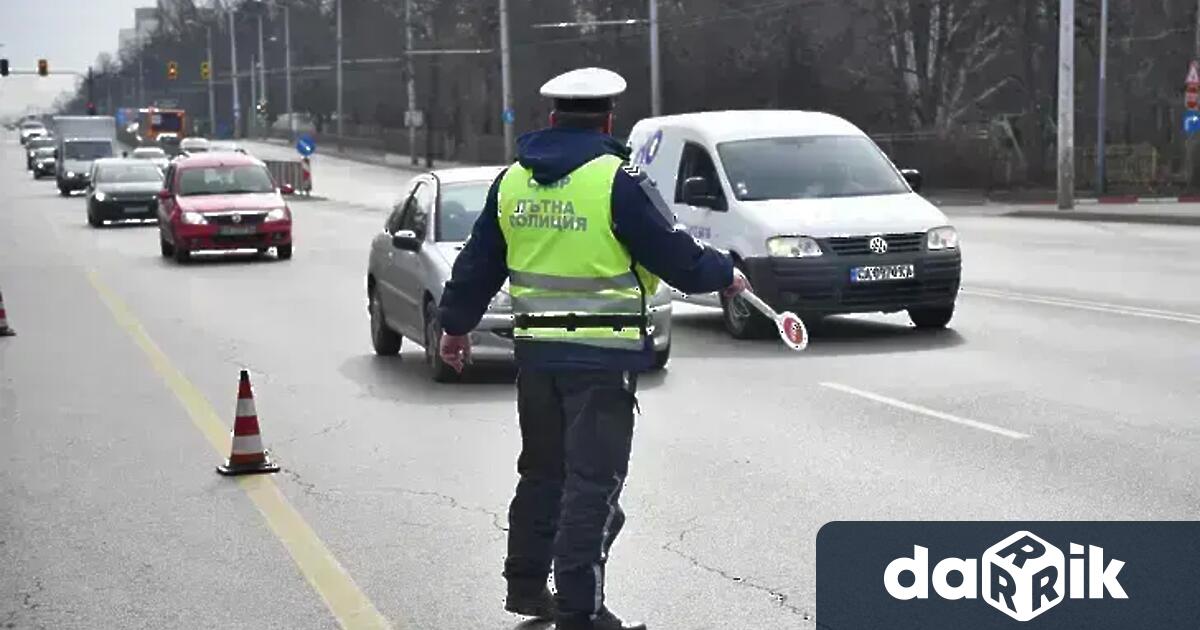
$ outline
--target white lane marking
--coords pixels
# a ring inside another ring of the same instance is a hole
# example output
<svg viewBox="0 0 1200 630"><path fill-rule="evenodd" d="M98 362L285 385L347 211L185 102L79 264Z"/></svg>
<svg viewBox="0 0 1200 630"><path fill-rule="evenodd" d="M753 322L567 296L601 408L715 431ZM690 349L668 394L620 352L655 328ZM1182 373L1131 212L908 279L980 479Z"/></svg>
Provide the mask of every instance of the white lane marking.
<svg viewBox="0 0 1200 630"><path fill-rule="evenodd" d="M1188 313L1106 303L1055 297L1015 293L987 289L965 288L959 291L966 295L1009 300L1086 310L1192 324L1200 324L1200 315Z"/></svg>
<svg viewBox="0 0 1200 630"><path fill-rule="evenodd" d="M832 389L911 412L933 418L989 432L1013 439L1028 439L1030 435L994 425L941 412L920 406L833 382L821 382L821 386Z"/></svg>

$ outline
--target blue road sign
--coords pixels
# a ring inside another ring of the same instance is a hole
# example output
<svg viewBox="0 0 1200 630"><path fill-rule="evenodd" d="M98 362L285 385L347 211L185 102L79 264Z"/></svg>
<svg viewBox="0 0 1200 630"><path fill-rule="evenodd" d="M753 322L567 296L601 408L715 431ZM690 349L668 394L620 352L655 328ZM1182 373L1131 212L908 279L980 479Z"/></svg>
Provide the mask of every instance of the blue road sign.
<svg viewBox="0 0 1200 630"><path fill-rule="evenodd" d="M515 120L515 115L514 111L510 108L506 108L502 113L502 121L506 124L512 124Z"/></svg>
<svg viewBox="0 0 1200 630"><path fill-rule="evenodd" d="M315 141L309 134L304 134L299 137L296 145L296 149L302 156L307 157L315 153L316 149Z"/></svg>
<svg viewBox="0 0 1200 630"><path fill-rule="evenodd" d="M1185 133L1190 136L1200 132L1200 113L1193 111L1188 111L1184 113L1183 120L1183 129Z"/></svg>

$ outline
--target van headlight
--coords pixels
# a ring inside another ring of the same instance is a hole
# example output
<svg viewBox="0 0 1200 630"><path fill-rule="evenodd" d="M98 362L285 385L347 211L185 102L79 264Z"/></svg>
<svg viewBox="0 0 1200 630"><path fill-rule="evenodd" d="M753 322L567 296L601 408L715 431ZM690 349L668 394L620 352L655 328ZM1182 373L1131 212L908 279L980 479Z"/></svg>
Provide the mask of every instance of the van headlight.
<svg viewBox="0 0 1200 630"><path fill-rule="evenodd" d="M936 251L950 249L957 249L959 245L959 239L956 229L950 226L943 226L929 230L927 234L927 249L931 251Z"/></svg>
<svg viewBox="0 0 1200 630"><path fill-rule="evenodd" d="M73 178L77 175L72 171L67 171L66 173L66 177L69 178Z"/></svg>
<svg viewBox="0 0 1200 630"><path fill-rule="evenodd" d="M181 217L184 224L195 225L200 225L207 224L207 221L203 214L196 212L183 212Z"/></svg>
<svg viewBox="0 0 1200 630"><path fill-rule="evenodd" d="M798 236L779 236L768 239L766 243L769 255L773 257L790 258L799 258L818 257L823 255L820 245L813 238Z"/></svg>

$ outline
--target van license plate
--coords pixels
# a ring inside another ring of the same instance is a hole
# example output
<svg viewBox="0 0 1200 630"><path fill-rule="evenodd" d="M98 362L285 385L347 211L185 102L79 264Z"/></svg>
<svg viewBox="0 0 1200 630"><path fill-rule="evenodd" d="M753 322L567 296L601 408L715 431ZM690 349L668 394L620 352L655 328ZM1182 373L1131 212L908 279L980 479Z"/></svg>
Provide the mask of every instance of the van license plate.
<svg viewBox="0 0 1200 630"><path fill-rule="evenodd" d="M911 264L896 265L870 266L850 268L850 282L858 283L913 279L915 275L915 267Z"/></svg>

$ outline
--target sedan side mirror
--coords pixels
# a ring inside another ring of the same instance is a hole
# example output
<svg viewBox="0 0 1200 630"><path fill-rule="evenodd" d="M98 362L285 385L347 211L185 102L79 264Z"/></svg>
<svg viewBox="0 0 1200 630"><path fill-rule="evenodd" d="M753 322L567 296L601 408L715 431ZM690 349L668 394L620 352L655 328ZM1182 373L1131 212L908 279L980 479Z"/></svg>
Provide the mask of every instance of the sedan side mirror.
<svg viewBox="0 0 1200 630"><path fill-rule="evenodd" d="M721 210L718 197L710 188L708 180L702 177L690 177L684 180L682 191L682 199L684 203L692 206L709 208L716 210Z"/></svg>
<svg viewBox="0 0 1200 630"><path fill-rule="evenodd" d="M921 192L923 185L923 175L919 170L913 169L902 169L900 172L913 191L917 193Z"/></svg>
<svg viewBox="0 0 1200 630"><path fill-rule="evenodd" d="M294 195L295 191L294 187L290 184L285 184L280 185L280 190L283 195Z"/></svg>
<svg viewBox="0 0 1200 630"><path fill-rule="evenodd" d="M171 197L171 192L167 189L163 189L158 192L157 197L160 200L169 200Z"/></svg>
<svg viewBox="0 0 1200 630"><path fill-rule="evenodd" d="M421 246L421 242L416 233L411 230L399 230L392 235L392 243L397 249L414 252L419 250Z"/></svg>

